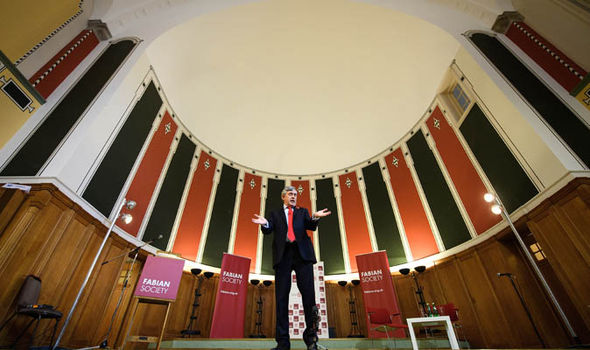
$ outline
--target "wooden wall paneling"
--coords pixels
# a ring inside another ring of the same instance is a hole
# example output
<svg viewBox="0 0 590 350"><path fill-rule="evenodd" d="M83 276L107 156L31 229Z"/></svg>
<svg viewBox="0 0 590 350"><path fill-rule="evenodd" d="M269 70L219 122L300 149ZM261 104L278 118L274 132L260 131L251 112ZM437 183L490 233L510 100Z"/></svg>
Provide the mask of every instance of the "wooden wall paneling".
<svg viewBox="0 0 590 350"><path fill-rule="evenodd" d="M455 258L451 258L437 263L435 266L436 275L445 297L444 303L452 303L458 308L459 318L458 322L460 326L457 332L460 339L467 340L472 347L479 348L485 347L486 342L485 338L482 334L478 318L471 297L463 279L459 266L459 261Z"/></svg>
<svg viewBox="0 0 590 350"><path fill-rule="evenodd" d="M360 331L366 338L368 335L368 328L366 321L365 308L362 289L359 285L354 287L354 292L356 303ZM398 300L399 302L399 297Z"/></svg>
<svg viewBox="0 0 590 350"><path fill-rule="evenodd" d="M394 284L398 298L400 310L403 319L417 317L421 317L419 302L416 292L415 284L411 276L398 275L394 275L393 278Z"/></svg>
<svg viewBox="0 0 590 350"><path fill-rule="evenodd" d="M513 339L514 346L527 348L536 347L541 347L541 343L539 342L529 321L525 311L521 305L520 301L507 277L502 277L498 278L497 273L508 272L512 272L516 276L517 274L507 266L506 260L520 260L518 255L511 255L507 256L503 255L500 249L500 243L492 239L485 243L477 247L477 253L483 263L482 265L492 286L492 290L496 297L499 303L499 310L503 314L505 319L510 320L510 325L509 330ZM523 265L527 262L520 261Z"/></svg>
<svg viewBox="0 0 590 350"><path fill-rule="evenodd" d="M209 337L213 315L213 311L215 303L217 290L219 279L219 275L215 275L209 279L204 279L202 287L202 296L200 297L201 303L200 301L201 306L199 308L198 329L201 330L201 336L206 338Z"/></svg>
<svg viewBox="0 0 590 350"><path fill-rule="evenodd" d="M274 302L274 285L267 287L262 285L262 280L258 286L248 285L248 296L246 308L246 313L244 331L244 337L257 334L256 326L257 318L257 301L260 296L263 302L261 332L267 338L274 338L275 317Z"/></svg>
<svg viewBox="0 0 590 350"><path fill-rule="evenodd" d="M38 264L46 259L45 255L51 254L44 249L48 245L52 250L55 240L54 235L61 236L64 221L71 219L71 215L63 215L61 208L53 205L50 200L52 196L48 193L44 193L39 196L44 202L41 209L35 208L27 211L24 216L16 215L20 220L14 225L10 224L1 240L2 254L5 258L4 263L0 270L0 275L5 276L6 280L5 288L0 291L0 299L2 303L2 319L8 316L7 314L13 311L14 303L25 277L29 274L38 274L42 267ZM24 320L17 320L2 331L13 336L19 333L14 334ZM60 229L53 229L61 223Z"/></svg>
<svg viewBox="0 0 590 350"><path fill-rule="evenodd" d="M50 259L43 265L42 270L39 275L42 280L42 292L38 303L54 305L59 310L63 312L62 307L64 293L80 260L82 253L87 246L90 237L94 234L96 227L86 219L76 214L64 232L59 238ZM39 327L44 330L52 328L51 322L42 322Z"/></svg>
<svg viewBox="0 0 590 350"><path fill-rule="evenodd" d="M113 273L110 293L104 301L102 316L98 319L98 313L96 314L97 320L94 335L91 343L95 346L101 343L107 335L112 320L113 322L111 331L108 335L107 343L109 347L115 347L116 344L120 345L122 343L117 343L118 334L124 322L125 313L129 306L132 294L139 276L138 272L141 268L142 262L136 260L134 269L130 275L128 284L122 297L121 294L123 290L123 284L127 271L133 260L127 256L113 260L107 265L112 265L113 268L118 267L116 274ZM129 251L129 247L126 243L117 256ZM92 290L92 294L101 292L101 286L97 283L96 288ZM122 301L116 315L114 315L120 296ZM107 290L103 290L103 294L107 294ZM111 256L106 259L112 259ZM105 285L109 283L109 280Z"/></svg>
<svg viewBox="0 0 590 350"><path fill-rule="evenodd" d="M255 286L249 283L247 289L246 314L244 325L244 337L248 337L252 334L256 334L256 329L255 324L257 315L256 314L257 306L256 301L259 295L259 285Z"/></svg>
<svg viewBox="0 0 590 350"><path fill-rule="evenodd" d="M176 299L171 308L165 333L165 338L169 339L182 337L181 331L187 328L189 323L195 294L195 290L197 286L197 279L189 272L183 272ZM193 331L196 325L193 321Z"/></svg>
<svg viewBox="0 0 590 350"><path fill-rule="evenodd" d="M555 214L555 207L536 216L531 220L527 224L544 251L547 259L555 271L561 283L584 321L586 328L590 328L590 309L588 306L588 302L590 287L590 279L580 276L590 276L590 267L578 249L575 243L571 240L561 224Z"/></svg>
<svg viewBox="0 0 590 350"><path fill-rule="evenodd" d="M99 247L102 241L105 230L101 227L94 231L81 255L79 262L71 276L63 293L62 302L60 305L60 310L65 315L62 319L58 328L61 329L77 295L78 291L82 284ZM63 346L70 346L74 345L75 335L75 328L78 328L78 324L84 305L84 300L88 295L88 291L91 289L87 283L85 291L82 295L75 312L74 312L60 344ZM108 250L104 249L102 255L103 259ZM94 328L90 328L83 331L86 332ZM92 275L88 283L91 284ZM77 344L80 345L88 345L86 344ZM89 326L95 323L92 322Z"/></svg>
<svg viewBox="0 0 590 350"><path fill-rule="evenodd" d="M7 227L0 238L0 275L5 276L12 276L9 266L18 252L17 250L23 242L26 234L31 232L30 226L43 214L43 209L50 200L52 196L46 192L40 192L34 191L27 199L24 205L24 210L20 210L11 220ZM9 288L0 291L0 300L2 300L3 292L13 293L15 291Z"/></svg>
<svg viewBox="0 0 590 350"><path fill-rule="evenodd" d="M98 342L102 342L109 331L109 327L120 297L121 297L121 302L112 324L112 328L108 336L107 343L109 347L114 348L122 344L122 336L119 334L124 331L126 324L126 317L132 300L132 296L142 267L142 261L137 260L129 277L129 281L122 297L121 294L123 291L123 284L127 271L131 264L133 259L126 256L119 261L116 260L111 263L120 263L121 267L119 274L113 284L113 290L106 306L104 316L100 325L98 325L96 334L98 337ZM127 247L124 251L128 251Z"/></svg>
<svg viewBox="0 0 590 350"><path fill-rule="evenodd" d="M67 330L69 343L78 346L96 345L104 334L97 334L98 326L106 315L105 310L109 300L116 286L116 282L120 273L122 262L112 263L100 266L100 262L113 258L121 254L124 249L111 239L107 241L104 249L101 253L96 266L83 292L78 305ZM82 278L86 277L87 269L81 271ZM94 258L93 254L89 259L90 264ZM99 245L96 245L97 250Z"/></svg>
<svg viewBox="0 0 590 350"><path fill-rule="evenodd" d="M561 224L568 236L572 241L578 251L585 261L587 265L590 265L590 184L582 184L564 198L560 200L553 206L555 211L553 213Z"/></svg>
<svg viewBox="0 0 590 350"><path fill-rule="evenodd" d="M418 280L423 288L424 296L425 300L428 304L433 305L431 303L440 304L444 301L445 297L443 290L440 288L440 284L436 276L436 272L432 268L428 268L425 272L417 275Z"/></svg>
<svg viewBox="0 0 590 350"><path fill-rule="evenodd" d="M263 315L263 326L262 324L263 333L269 338L274 338L276 333L276 325L275 321L276 317L275 291L275 285L274 283L270 286L262 289L262 294L264 302Z"/></svg>
<svg viewBox="0 0 590 350"><path fill-rule="evenodd" d="M28 195L22 191L13 189L7 189L0 187L0 238L2 235L6 227L12 219L23 203Z"/></svg>
<svg viewBox="0 0 590 350"><path fill-rule="evenodd" d="M343 287L334 282L326 282L326 296L329 327L334 329L335 336L338 338L345 338L350 334L351 328L351 322L348 303L349 297L348 286Z"/></svg>
<svg viewBox="0 0 590 350"><path fill-rule="evenodd" d="M555 348L569 345L569 340L567 332L560 320L559 316L554 309L543 288L536 276L528 265L526 258L520 247L514 238L511 235L509 239L498 240L496 244L497 251L502 255L502 260L505 264L503 272L510 272L514 274L515 281L516 285L523 297L531 313L534 322L547 346ZM504 283L512 292L513 303L507 308L510 312L511 318L515 314L514 310L521 310L519 320L511 319L512 324L529 325L528 338L522 345L524 347L541 347L528 318L509 280L505 279ZM519 334L524 333L520 331L526 327L519 327Z"/></svg>
<svg viewBox="0 0 590 350"><path fill-rule="evenodd" d="M459 259L459 268L466 286L472 298L472 302L479 319L479 324L482 332L485 336L486 348L500 348L509 347L514 341L507 318L503 314L497 297L480 259L476 251L472 251L467 254L462 255Z"/></svg>

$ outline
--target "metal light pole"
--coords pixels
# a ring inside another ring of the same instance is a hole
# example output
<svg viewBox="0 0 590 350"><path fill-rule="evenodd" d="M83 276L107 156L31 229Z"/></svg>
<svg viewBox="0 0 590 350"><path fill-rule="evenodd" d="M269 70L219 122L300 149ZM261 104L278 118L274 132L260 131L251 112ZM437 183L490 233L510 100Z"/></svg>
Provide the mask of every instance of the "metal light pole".
<svg viewBox="0 0 590 350"><path fill-rule="evenodd" d="M114 226L119 218L123 218L126 224L127 223L131 222L131 215L127 214L121 215L121 211L125 205L130 210L135 207L136 203L132 200L128 201L124 197L123 199L117 208L116 215L113 219L109 228L105 235L101 245L99 248L83 282L79 290L75 300L71 308L58 337L52 349L52 350L56 350L62 338L74 312L76 308L80 298L89 279L100 255L103 249Z"/></svg>
<svg viewBox="0 0 590 350"><path fill-rule="evenodd" d="M572 338L577 339L577 336L562 308L556 298L554 294L537 265L535 261L514 225L505 208L497 196L487 192L484 196L484 200L489 203L495 203L491 208L492 212L497 215L501 214L509 225L525 255L530 264L558 312Z"/></svg>

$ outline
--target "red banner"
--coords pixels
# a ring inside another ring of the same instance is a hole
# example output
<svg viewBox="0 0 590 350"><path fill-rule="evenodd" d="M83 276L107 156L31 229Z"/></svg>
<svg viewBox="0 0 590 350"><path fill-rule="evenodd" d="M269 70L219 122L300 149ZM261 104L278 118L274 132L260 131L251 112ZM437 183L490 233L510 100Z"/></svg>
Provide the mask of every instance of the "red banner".
<svg viewBox="0 0 590 350"><path fill-rule="evenodd" d="M221 268L219 285L216 298L210 334L210 338L244 338L244 324L246 307L248 282L250 263L250 258L224 253Z"/></svg>
<svg viewBox="0 0 590 350"><path fill-rule="evenodd" d="M385 324L402 324L397 298L389 269L388 259L385 250L366 254L356 255L356 258L361 284L368 328L369 338L381 338L386 337L384 333L373 329ZM397 329L388 335L402 338L406 337L403 329Z"/></svg>

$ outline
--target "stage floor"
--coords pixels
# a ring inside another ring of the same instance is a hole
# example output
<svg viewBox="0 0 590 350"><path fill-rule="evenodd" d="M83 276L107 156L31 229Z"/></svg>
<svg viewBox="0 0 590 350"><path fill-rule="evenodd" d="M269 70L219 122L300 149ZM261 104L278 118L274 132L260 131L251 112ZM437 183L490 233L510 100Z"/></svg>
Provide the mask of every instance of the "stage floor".
<svg viewBox="0 0 590 350"><path fill-rule="evenodd" d="M262 349L267 350L277 345L274 339L253 339L249 338L237 339L218 339L196 338L178 338L178 339L163 341L160 349ZM411 349L412 345L409 338L395 338L395 341L386 339L348 338L330 338L328 339L320 339L319 344L330 350L361 349L392 349L396 348L403 349ZM418 338L419 349L450 348L449 339L439 338ZM301 340L291 340L291 349L306 349L305 343ZM460 349L469 349L469 344L464 341L459 341ZM150 344L150 348L155 348L155 344Z"/></svg>

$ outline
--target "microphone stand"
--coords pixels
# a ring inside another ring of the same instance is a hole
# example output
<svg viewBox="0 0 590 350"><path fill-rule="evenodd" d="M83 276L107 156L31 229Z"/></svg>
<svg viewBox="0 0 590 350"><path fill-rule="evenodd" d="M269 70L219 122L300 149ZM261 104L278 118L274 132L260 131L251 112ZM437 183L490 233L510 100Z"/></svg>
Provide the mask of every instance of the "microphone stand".
<svg viewBox="0 0 590 350"><path fill-rule="evenodd" d="M124 256L127 256L134 253L133 259L131 265L128 269L126 273L121 292L116 306L111 319L108 330L103 340L99 345L90 347L82 348L77 350L87 350L100 348L102 349L107 348L108 344L108 339L110 334L124 294L126 288L131 274L133 270L139 251L144 247L152 243L158 239L154 239L147 242L130 250L129 251L110 259L102 262L101 265L102 266L118 259Z"/></svg>
<svg viewBox="0 0 590 350"><path fill-rule="evenodd" d="M513 275L510 273L498 273L498 278L504 276L508 277L515 291L519 298L522 305L535 332L538 339L542 345L543 348L546 348L546 345L541 336L534 322L531 314L526 304L522 295L516 286L516 285L513 279Z"/></svg>

